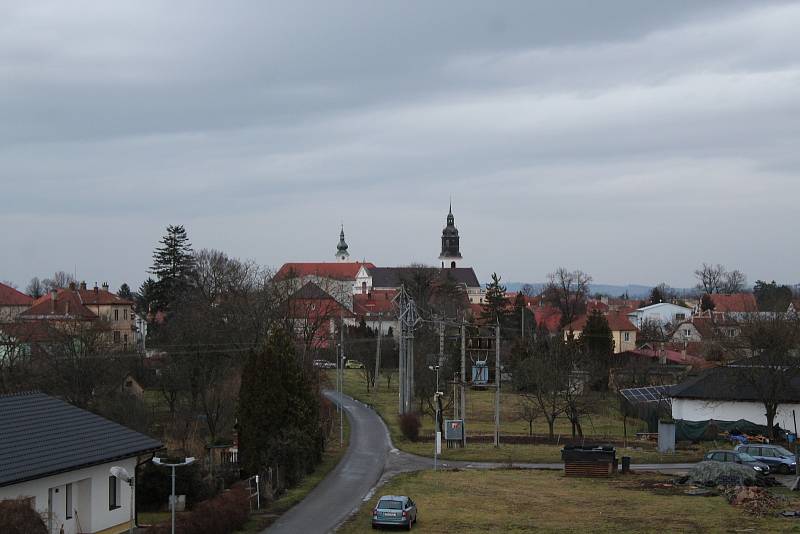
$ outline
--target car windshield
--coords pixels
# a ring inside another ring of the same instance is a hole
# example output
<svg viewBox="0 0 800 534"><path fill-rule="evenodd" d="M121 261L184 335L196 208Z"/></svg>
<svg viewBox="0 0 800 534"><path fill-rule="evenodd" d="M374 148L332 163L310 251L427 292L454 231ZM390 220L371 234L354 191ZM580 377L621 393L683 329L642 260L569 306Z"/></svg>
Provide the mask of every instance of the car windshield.
<svg viewBox="0 0 800 534"><path fill-rule="evenodd" d="M777 454L781 456L794 456L794 454L789 451L781 446L775 446L774 449Z"/></svg>
<svg viewBox="0 0 800 534"><path fill-rule="evenodd" d="M391 509L398 510L402 509L402 501L383 499L378 504L378 509Z"/></svg>
<svg viewBox="0 0 800 534"><path fill-rule="evenodd" d="M757 460L752 456L746 453L740 451L739 456L740 454L740 459L745 462L756 462Z"/></svg>

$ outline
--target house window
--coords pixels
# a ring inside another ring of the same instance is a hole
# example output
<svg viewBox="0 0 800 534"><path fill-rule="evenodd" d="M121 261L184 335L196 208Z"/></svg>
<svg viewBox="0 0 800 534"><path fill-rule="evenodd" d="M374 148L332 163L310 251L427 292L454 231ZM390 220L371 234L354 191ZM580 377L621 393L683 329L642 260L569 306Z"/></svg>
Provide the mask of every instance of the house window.
<svg viewBox="0 0 800 534"><path fill-rule="evenodd" d="M114 343L120 343L121 338L120 333L119 331L114 331L113 333L113 337Z"/></svg>
<svg viewBox="0 0 800 534"><path fill-rule="evenodd" d="M119 499L119 482L118 478L112 475L113 476L109 476L109 510L112 510L120 508Z"/></svg>
<svg viewBox="0 0 800 534"><path fill-rule="evenodd" d="M128 343L128 334L124 334L123 336L124 340L124 344L127 345Z"/></svg>
<svg viewBox="0 0 800 534"><path fill-rule="evenodd" d="M684 329L684 336L687 337L691 337L691 330L689 329Z"/></svg>
<svg viewBox="0 0 800 534"><path fill-rule="evenodd" d="M685 320L685 313L676 313L675 318L675 319L680 321Z"/></svg>
<svg viewBox="0 0 800 534"><path fill-rule="evenodd" d="M624 332L624 341L628 342L629 340L630 342L630 332Z"/></svg>
<svg viewBox="0 0 800 534"><path fill-rule="evenodd" d="M114 320L117 321L119 320L119 311L120 310L116 309L114 311Z"/></svg>
<svg viewBox="0 0 800 534"><path fill-rule="evenodd" d="M736 331L734 329L730 329L729 332L729 337L735 337L736 335Z"/></svg>
<svg viewBox="0 0 800 534"><path fill-rule="evenodd" d="M362 283L361 290L362 294L366 294L367 290L367 285L365 281L363 282Z"/></svg>
<svg viewBox="0 0 800 534"><path fill-rule="evenodd" d="M128 312L127 308L123 310L123 319L126 320L128 319Z"/></svg>
<svg viewBox="0 0 800 534"><path fill-rule="evenodd" d="M66 507L65 512L65 518L70 520L73 516L72 489L72 483L66 485L65 498L65 503Z"/></svg>

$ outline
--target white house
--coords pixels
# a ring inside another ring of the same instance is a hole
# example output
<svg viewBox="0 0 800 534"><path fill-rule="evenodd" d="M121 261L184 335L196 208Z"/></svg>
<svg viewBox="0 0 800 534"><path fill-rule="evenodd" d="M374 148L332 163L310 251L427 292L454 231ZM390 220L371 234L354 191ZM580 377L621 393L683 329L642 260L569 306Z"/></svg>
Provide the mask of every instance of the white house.
<svg viewBox="0 0 800 534"><path fill-rule="evenodd" d="M637 328L641 328L645 321L655 321L663 326L668 323L674 325L691 318L693 309L670 303L658 303L637 309L628 314L628 318Z"/></svg>
<svg viewBox="0 0 800 534"><path fill-rule="evenodd" d="M0 500L21 498L29 501L31 506L43 515L51 534L58 534L63 525L64 534L115 534L126 531L130 526L132 487L126 482L110 474L111 467L120 466L133 476L138 466L149 460L162 445L156 440L45 394L36 392L0 396Z"/></svg>
<svg viewBox="0 0 800 534"><path fill-rule="evenodd" d="M759 396L749 381L741 378L742 368L712 368L671 389L672 411L673 419L690 421L735 421L743 419L759 425L767 425L764 403L759 400ZM794 429L792 412L800 413L800 383L796 379L788 391L784 391L773 423L784 429Z"/></svg>

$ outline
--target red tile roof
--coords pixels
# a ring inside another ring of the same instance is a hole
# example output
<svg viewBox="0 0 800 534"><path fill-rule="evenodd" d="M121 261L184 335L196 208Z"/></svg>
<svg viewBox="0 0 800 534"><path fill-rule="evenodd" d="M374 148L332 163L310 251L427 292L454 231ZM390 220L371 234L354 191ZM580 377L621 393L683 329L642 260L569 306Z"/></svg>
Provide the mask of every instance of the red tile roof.
<svg viewBox="0 0 800 534"><path fill-rule="evenodd" d="M85 307L77 290L59 289L56 294L56 298L53 302L51 292L37 299L29 309L21 313L18 317L22 319L55 318L64 318L66 317L87 320L93 320L99 318L96 314Z"/></svg>
<svg viewBox="0 0 800 534"><path fill-rule="evenodd" d="M617 312L610 312L605 315L611 331L634 331L638 330L625 315ZM573 321L566 329L576 332L582 332L588 319L588 315L582 315Z"/></svg>
<svg viewBox="0 0 800 534"><path fill-rule="evenodd" d="M688 365L699 368L707 368L716 366L713 362L710 362L699 356L688 353L684 355L682 352L674 350L664 349L664 354L667 362L671 364ZM640 356L654 359L658 359L660 355L660 351L655 349L641 348L633 350L626 351L622 354L629 355Z"/></svg>
<svg viewBox="0 0 800 534"><path fill-rule="evenodd" d="M555 307L547 305L545 306L536 307L533 311L537 326L542 328L542 324L549 332L557 332L560 328L562 315L560 310Z"/></svg>
<svg viewBox="0 0 800 534"><path fill-rule="evenodd" d="M80 289L75 291L77 291L83 303L87 305L109 305L113 304L120 305L132 305L135 303L130 300L124 299L109 291L102 289Z"/></svg>
<svg viewBox="0 0 800 534"><path fill-rule="evenodd" d="M710 296L715 306L713 311L723 313L734 312L754 312L758 311L757 304L753 293L740 293L731 295L719 294L711 294Z"/></svg>
<svg viewBox="0 0 800 534"><path fill-rule="evenodd" d="M29 306L33 303L33 298L7 285L0 283L0 305L11 306Z"/></svg>
<svg viewBox="0 0 800 534"><path fill-rule="evenodd" d="M395 311L392 299L397 295L397 290L374 290L366 294L356 294L353 296L354 310L358 315L373 315L379 313L385 315L391 314Z"/></svg>
<svg viewBox="0 0 800 534"><path fill-rule="evenodd" d="M363 265L369 269L376 267L372 263L350 262L290 262L284 264L275 275L276 280L282 280L294 277L315 276L339 280L355 280L357 273Z"/></svg>

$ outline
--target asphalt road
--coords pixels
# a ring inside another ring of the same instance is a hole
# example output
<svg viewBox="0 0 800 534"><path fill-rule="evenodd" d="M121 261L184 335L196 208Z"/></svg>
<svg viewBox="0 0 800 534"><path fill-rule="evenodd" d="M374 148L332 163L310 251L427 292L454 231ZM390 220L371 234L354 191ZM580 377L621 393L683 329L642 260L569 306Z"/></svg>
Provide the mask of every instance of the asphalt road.
<svg viewBox="0 0 800 534"><path fill-rule="evenodd" d="M342 396L342 401L350 426L350 441L348 449L336 468L299 503L289 510L264 532L272 534L308 534L332 532L353 512L359 508L363 500L378 481L383 473L391 447L390 438L382 420L373 410L347 396ZM333 401L337 401L335 392L326 391L325 395Z"/></svg>
<svg viewBox="0 0 800 534"><path fill-rule="evenodd" d="M333 532L371 496L375 488L399 473L433 468L433 460L399 451L393 447L388 431L380 416L369 407L343 394L341 400L350 424L350 443L347 451L338 465L306 498L288 511L261 534L309 534ZM563 469L563 463L516 463L510 464L496 463L451 461L438 464L443 468L454 467L465 469L490 469L508 467L527 469ZM675 474L687 471L694 464L631 464L631 470L652 471ZM337 401L336 392L326 391L325 395L333 401Z"/></svg>

